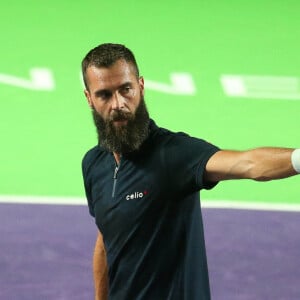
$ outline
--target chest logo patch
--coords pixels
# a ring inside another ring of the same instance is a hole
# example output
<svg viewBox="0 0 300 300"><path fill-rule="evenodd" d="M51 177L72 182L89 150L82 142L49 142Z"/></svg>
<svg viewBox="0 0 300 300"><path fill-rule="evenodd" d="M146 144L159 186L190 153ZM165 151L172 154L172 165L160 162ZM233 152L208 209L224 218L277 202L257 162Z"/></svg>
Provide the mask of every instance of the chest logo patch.
<svg viewBox="0 0 300 300"><path fill-rule="evenodd" d="M126 195L125 199L128 200L140 199L144 197L144 196L148 194L148 191L143 191L145 192L135 192L131 194Z"/></svg>

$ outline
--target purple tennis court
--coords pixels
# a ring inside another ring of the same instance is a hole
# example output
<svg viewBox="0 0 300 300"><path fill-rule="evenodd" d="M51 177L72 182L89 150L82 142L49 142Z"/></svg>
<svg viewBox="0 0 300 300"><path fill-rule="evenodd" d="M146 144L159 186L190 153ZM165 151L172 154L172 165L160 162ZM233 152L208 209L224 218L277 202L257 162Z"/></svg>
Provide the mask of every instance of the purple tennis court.
<svg viewBox="0 0 300 300"><path fill-rule="evenodd" d="M93 299L92 264L92 254L97 230L85 206L48 205L1 204L0 209L1 254L0 263L0 299L16 300L15 299L29 300L42 299L65 300ZM300 260L299 256L300 242L299 234L300 222L300 212L292 212L243 210L219 209L203 208L203 215L205 228L208 259L211 282L212 300L264 300L268 299L277 300L300 300Z"/></svg>

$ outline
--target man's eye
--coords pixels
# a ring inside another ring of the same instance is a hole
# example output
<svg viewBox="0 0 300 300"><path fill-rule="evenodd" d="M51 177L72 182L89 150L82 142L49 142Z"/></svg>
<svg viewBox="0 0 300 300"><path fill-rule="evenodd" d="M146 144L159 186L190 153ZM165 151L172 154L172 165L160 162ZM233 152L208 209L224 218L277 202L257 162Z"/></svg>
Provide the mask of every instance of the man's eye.
<svg viewBox="0 0 300 300"><path fill-rule="evenodd" d="M107 92L102 92L104 93L99 94L99 98L101 98L102 100L106 100L105 101L110 99L111 97L111 93Z"/></svg>
<svg viewBox="0 0 300 300"><path fill-rule="evenodd" d="M121 91L122 94L128 94L132 92L132 88L130 86L126 86L122 88Z"/></svg>

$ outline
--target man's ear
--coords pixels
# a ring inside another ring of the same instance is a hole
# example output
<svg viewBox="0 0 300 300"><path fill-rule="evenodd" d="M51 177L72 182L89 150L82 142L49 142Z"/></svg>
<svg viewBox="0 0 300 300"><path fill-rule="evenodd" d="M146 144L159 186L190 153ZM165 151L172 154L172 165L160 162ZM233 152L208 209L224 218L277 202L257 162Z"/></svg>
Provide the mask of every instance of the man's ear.
<svg viewBox="0 0 300 300"><path fill-rule="evenodd" d="M93 110L94 106L92 102L90 93L86 88L84 91L84 94L87 100L88 104L90 107L91 108L92 108Z"/></svg>
<svg viewBox="0 0 300 300"><path fill-rule="evenodd" d="M141 75L139 78L139 82L140 90L143 97L144 95L144 79Z"/></svg>

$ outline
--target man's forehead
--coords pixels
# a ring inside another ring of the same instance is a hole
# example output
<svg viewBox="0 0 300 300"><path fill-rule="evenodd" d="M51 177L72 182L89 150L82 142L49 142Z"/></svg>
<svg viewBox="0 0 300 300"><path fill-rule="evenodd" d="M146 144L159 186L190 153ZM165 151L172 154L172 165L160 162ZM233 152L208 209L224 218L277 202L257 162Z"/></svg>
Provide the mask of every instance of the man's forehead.
<svg viewBox="0 0 300 300"><path fill-rule="evenodd" d="M87 72L86 72L88 76L97 77L101 77L105 78L108 77L135 76L135 70L134 66L130 63L129 63L124 60L119 60L116 62L108 67L102 67L104 66L99 67L95 65L92 65L87 68Z"/></svg>
<svg viewBox="0 0 300 300"><path fill-rule="evenodd" d="M119 86L127 82L131 82L136 81L136 74L134 66L130 63L128 63L124 60L119 60L109 67L99 67L92 65L86 69L86 77L88 84L90 88L114 88Z"/></svg>

